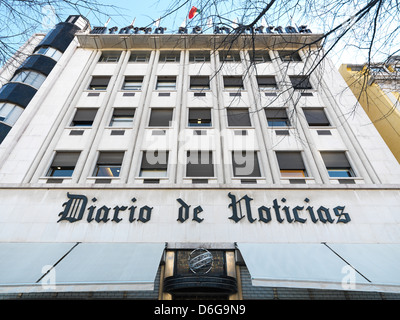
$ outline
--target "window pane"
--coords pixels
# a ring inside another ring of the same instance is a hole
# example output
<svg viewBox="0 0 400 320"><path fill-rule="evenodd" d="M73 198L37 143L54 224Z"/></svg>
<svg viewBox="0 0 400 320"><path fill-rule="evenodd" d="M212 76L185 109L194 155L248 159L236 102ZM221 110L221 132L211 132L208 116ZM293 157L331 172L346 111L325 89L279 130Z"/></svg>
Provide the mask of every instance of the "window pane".
<svg viewBox="0 0 400 320"><path fill-rule="evenodd" d="M300 56L298 52L294 51L279 51L279 55L282 61L286 62L295 61L302 61Z"/></svg>
<svg viewBox="0 0 400 320"><path fill-rule="evenodd" d="M293 87L295 90L308 89L312 89L312 87L308 77L306 76L289 76L291 82Z"/></svg>
<svg viewBox="0 0 400 320"><path fill-rule="evenodd" d="M228 126L232 127L245 126L251 126L251 123L249 114L248 109L230 108L227 109Z"/></svg>
<svg viewBox="0 0 400 320"><path fill-rule="evenodd" d="M210 52L208 51L190 51L189 54L189 61L192 62L209 62L210 60Z"/></svg>
<svg viewBox="0 0 400 320"><path fill-rule="evenodd" d="M93 76L88 88L90 90L106 90L111 77L109 76Z"/></svg>
<svg viewBox="0 0 400 320"><path fill-rule="evenodd" d="M189 110L189 121L188 125L192 127L200 127L211 126L211 109L207 108L208 109L202 108L192 108L190 109Z"/></svg>
<svg viewBox="0 0 400 320"><path fill-rule="evenodd" d="M244 89L242 77L240 76L224 76L223 78L224 84L224 88L227 89Z"/></svg>
<svg viewBox="0 0 400 320"><path fill-rule="evenodd" d="M57 152L48 171L46 175L49 176L54 176L61 177L59 176L67 177L72 176L74 169L79 157L80 153L81 152Z"/></svg>
<svg viewBox="0 0 400 320"><path fill-rule="evenodd" d="M74 117L72 123L69 125L74 126L90 126L92 125L96 115L97 111L97 109L93 108L80 108L82 109L77 109L77 110Z"/></svg>
<svg viewBox="0 0 400 320"><path fill-rule="evenodd" d="M261 174L258 161L257 152L251 151L232 151L232 157L233 173L235 177L260 177Z"/></svg>
<svg viewBox="0 0 400 320"><path fill-rule="evenodd" d="M121 52L117 52L119 51L115 52L103 52L99 60L99 62L107 62L109 63L118 62L121 54Z"/></svg>
<svg viewBox="0 0 400 320"><path fill-rule="evenodd" d="M175 90L176 88L176 77L158 77L157 82L156 89L159 90Z"/></svg>
<svg viewBox="0 0 400 320"><path fill-rule="evenodd" d="M208 151L188 151L187 154L186 177L214 177L214 168L212 160L212 152Z"/></svg>
<svg viewBox="0 0 400 320"><path fill-rule="evenodd" d="M122 163L124 155L124 152L100 152L95 169L93 175L96 176L117 177L119 176Z"/></svg>
<svg viewBox="0 0 400 320"><path fill-rule="evenodd" d="M140 176L143 177L166 177L167 175L168 155L168 151L144 151L141 165Z"/></svg>
<svg viewBox="0 0 400 320"><path fill-rule="evenodd" d="M141 90L142 87L143 77L125 77L125 80L123 84L122 90Z"/></svg>
<svg viewBox="0 0 400 320"><path fill-rule="evenodd" d="M291 151L287 151L289 152L276 152L277 160L278 160L279 168L282 170L305 170L305 168L301 154L301 152Z"/></svg>
<svg viewBox="0 0 400 320"><path fill-rule="evenodd" d="M219 58L221 62L239 62L241 61L239 52L235 51L220 51L219 54Z"/></svg>
<svg viewBox="0 0 400 320"><path fill-rule="evenodd" d="M330 124L327 118L323 109L303 109L307 121L310 126L329 126Z"/></svg>
<svg viewBox="0 0 400 320"><path fill-rule="evenodd" d="M329 176L334 178L338 177L351 177L353 176L350 170L348 169L327 169Z"/></svg>
<svg viewBox="0 0 400 320"><path fill-rule="evenodd" d="M149 126L154 127L167 127L171 126L171 124L173 113L173 109L168 108L164 109L154 109L154 107L151 111Z"/></svg>
<svg viewBox="0 0 400 320"><path fill-rule="evenodd" d="M161 52L160 55L159 61L162 62L179 62L180 60L180 51L175 51L177 52Z"/></svg>
<svg viewBox="0 0 400 320"><path fill-rule="evenodd" d="M259 89L264 90L273 89L277 89L277 84L274 76L257 76L257 81Z"/></svg>
<svg viewBox="0 0 400 320"><path fill-rule="evenodd" d="M190 79L190 89L193 90L206 90L210 89L209 77L207 76L191 76Z"/></svg>
<svg viewBox="0 0 400 320"><path fill-rule="evenodd" d="M115 127L130 127L132 126L134 117L135 109L131 108L116 108L113 113L112 118L109 125Z"/></svg>
<svg viewBox="0 0 400 320"><path fill-rule="evenodd" d="M147 62L149 61L150 55L151 53L147 51L142 51L144 52L132 52L129 59L129 62L134 62L138 63L143 62Z"/></svg>
<svg viewBox="0 0 400 320"><path fill-rule="evenodd" d="M265 111L269 127L270 126L275 127L290 126L290 122L287 115L286 108L265 108Z"/></svg>

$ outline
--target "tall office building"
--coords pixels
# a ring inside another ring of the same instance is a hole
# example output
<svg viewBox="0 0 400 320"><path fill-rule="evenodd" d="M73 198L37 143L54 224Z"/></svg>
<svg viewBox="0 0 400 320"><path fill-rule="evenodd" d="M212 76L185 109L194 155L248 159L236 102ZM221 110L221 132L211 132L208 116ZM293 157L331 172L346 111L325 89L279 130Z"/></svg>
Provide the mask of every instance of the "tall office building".
<svg viewBox="0 0 400 320"><path fill-rule="evenodd" d="M343 64L339 70L344 79L373 124L381 135L394 155L400 163L400 97L399 93L400 89L400 81L399 77L400 71L400 56L394 56L385 63L357 64Z"/></svg>
<svg viewBox="0 0 400 320"><path fill-rule="evenodd" d="M356 99L329 60L316 64L321 55L320 36L305 28L255 28L254 33L228 34L226 29L217 27L211 32L202 32L201 28L181 29L173 35L160 27L155 29L133 27L115 28L91 27L84 17L70 16L27 52L28 57L0 90L2 125L9 127L0 146L0 291L3 298L57 297L159 299L216 298L220 299L351 298L399 298L400 220L400 166Z"/></svg>

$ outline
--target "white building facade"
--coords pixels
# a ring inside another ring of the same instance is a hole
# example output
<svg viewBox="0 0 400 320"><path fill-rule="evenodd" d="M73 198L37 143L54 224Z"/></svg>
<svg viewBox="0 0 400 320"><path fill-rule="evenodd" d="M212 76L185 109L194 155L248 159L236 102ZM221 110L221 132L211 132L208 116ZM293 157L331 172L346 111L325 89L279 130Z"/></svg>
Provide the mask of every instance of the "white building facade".
<svg viewBox="0 0 400 320"><path fill-rule="evenodd" d="M149 32L129 28L111 31L84 27L77 16L63 24L80 24L72 41L62 53L0 145L0 292L6 294L107 292L135 298L174 299L196 296L228 299L279 298L278 292L292 288L314 291L314 295L337 297L361 292L396 297L400 290L400 166L338 73L326 58L322 64L315 64L322 55L318 34L290 29L286 32L228 35L217 30L212 34L183 30L178 34L165 34L161 28ZM32 53L39 56L41 47L52 48L52 42L45 38ZM0 90L0 104L12 103L12 94L2 98ZM17 71L9 83L22 83Z"/></svg>

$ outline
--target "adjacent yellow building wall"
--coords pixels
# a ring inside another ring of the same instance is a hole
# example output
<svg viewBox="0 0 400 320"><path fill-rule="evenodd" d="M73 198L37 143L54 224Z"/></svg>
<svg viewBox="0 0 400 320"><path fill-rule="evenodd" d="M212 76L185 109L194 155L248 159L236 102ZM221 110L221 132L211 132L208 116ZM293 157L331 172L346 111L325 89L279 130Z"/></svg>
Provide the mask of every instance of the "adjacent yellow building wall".
<svg viewBox="0 0 400 320"><path fill-rule="evenodd" d="M370 75L364 71L352 71L351 68L346 65L341 65L339 71L353 93L388 146L400 164L400 108L398 104L400 104L400 96L398 92L392 92L395 98L397 98L399 102L394 105L388 97L382 90L379 85L375 83L369 84L370 79Z"/></svg>

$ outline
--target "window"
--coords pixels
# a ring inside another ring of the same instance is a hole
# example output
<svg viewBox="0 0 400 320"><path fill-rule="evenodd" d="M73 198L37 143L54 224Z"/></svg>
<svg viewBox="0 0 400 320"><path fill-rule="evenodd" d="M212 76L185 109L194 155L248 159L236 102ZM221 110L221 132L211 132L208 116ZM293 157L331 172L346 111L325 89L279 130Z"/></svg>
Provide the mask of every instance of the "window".
<svg viewBox="0 0 400 320"><path fill-rule="evenodd" d="M145 63L149 61L151 52L147 51L142 51L144 52L132 52L129 59L129 62L140 63Z"/></svg>
<svg viewBox="0 0 400 320"><path fill-rule="evenodd" d="M70 125L75 127L79 126L85 126L89 127L92 126L94 120L97 112L97 108L80 108L79 110L78 108L73 119Z"/></svg>
<svg viewBox="0 0 400 320"><path fill-rule="evenodd" d="M118 177L120 174L121 167L124 155L124 152L100 152L93 174L93 176L108 177Z"/></svg>
<svg viewBox="0 0 400 320"><path fill-rule="evenodd" d="M116 127L131 127L133 123L134 116L135 110L134 108L115 108L113 112L113 113L109 126Z"/></svg>
<svg viewBox="0 0 400 320"><path fill-rule="evenodd" d="M311 109L303 109L305 116L309 126L330 126L329 120L327 118L323 108L315 108Z"/></svg>
<svg viewBox="0 0 400 320"><path fill-rule="evenodd" d="M54 48L48 47L40 47L39 49L34 52L34 54L39 54L47 56L57 61L61 58L62 54L63 53Z"/></svg>
<svg viewBox="0 0 400 320"><path fill-rule="evenodd" d="M171 125L173 113L173 109L171 108L152 108L151 111L149 125L151 127L170 127Z"/></svg>
<svg viewBox="0 0 400 320"><path fill-rule="evenodd" d="M176 88L176 77L169 77L159 76L157 79L156 90L175 90Z"/></svg>
<svg viewBox="0 0 400 320"><path fill-rule="evenodd" d="M250 127L251 125L250 117L249 112L247 108L228 108L227 111L228 126L231 127L237 127L246 126Z"/></svg>
<svg viewBox="0 0 400 320"><path fill-rule="evenodd" d="M47 78L44 75L34 71L22 71L15 75L11 80L11 82L19 82L24 83L33 87L37 89L39 89L39 88L45 80Z"/></svg>
<svg viewBox="0 0 400 320"><path fill-rule="evenodd" d="M242 77L240 76L224 76L223 78L224 84L224 88L227 89L235 89L237 90L244 89Z"/></svg>
<svg viewBox="0 0 400 320"><path fill-rule="evenodd" d="M236 177L260 177L261 175L257 154L257 152L253 151L232 151L232 157L233 175Z"/></svg>
<svg viewBox="0 0 400 320"><path fill-rule="evenodd" d="M291 82L294 89L297 90L308 89L312 89L312 87L308 77L306 76L289 76Z"/></svg>
<svg viewBox="0 0 400 320"><path fill-rule="evenodd" d="M276 154L280 170L281 176L284 177L303 177L307 176L306 170L302 159L301 152L291 151L285 151L281 152L276 152Z"/></svg>
<svg viewBox="0 0 400 320"><path fill-rule="evenodd" d="M302 61L300 56L298 52L296 51L279 51L279 55L280 59L284 62L297 62Z"/></svg>
<svg viewBox="0 0 400 320"><path fill-rule="evenodd" d="M139 177L167 177L168 153L168 151L144 151L142 160L140 172Z"/></svg>
<svg viewBox="0 0 400 320"><path fill-rule="evenodd" d="M6 103L0 103L0 121L5 123L9 125L9 126L13 126L24 110L24 109L14 104Z"/></svg>
<svg viewBox="0 0 400 320"><path fill-rule="evenodd" d="M113 63L118 62L121 54L121 52L117 51L113 52L113 51L109 52L103 52L99 60L99 62Z"/></svg>
<svg viewBox="0 0 400 320"><path fill-rule="evenodd" d="M209 62L210 60L210 52L206 51L190 51L189 54L189 62Z"/></svg>
<svg viewBox="0 0 400 320"><path fill-rule="evenodd" d="M220 51L219 54L219 58L221 62L239 62L241 61L239 52L237 51Z"/></svg>
<svg viewBox="0 0 400 320"><path fill-rule="evenodd" d="M290 122L287 115L286 108L265 108L266 118L267 118L268 126L275 127L285 127L290 126Z"/></svg>
<svg viewBox="0 0 400 320"><path fill-rule="evenodd" d="M210 83L209 76L191 76L190 79L190 89L193 90L209 90L210 88Z"/></svg>
<svg viewBox="0 0 400 320"><path fill-rule="evenodd" d="M211 109L209 108L190 108L189 111L189 115L188 126L193 127L210 127L211 125Z"/></svg>
<svg viewBox="0 0 400 320"><path fill-rule="evenodd" d="M88 88L88 90L106 90L111 77L109 76L93 76Z"/></svg>
<svg viewBox="0 0 400 320"><path fill-rule="evenodd" d="M126 76L123 83L122 90L141 90L142 86L143 78L143 76Z"/></svg>
<svg viewBox="0 0 400 320"><path fill-rule="evenodd" d="M268 51L256 51L252 50L254 51L249 51L249 54L251 62L257 63L270 62L271 62L271 59L269 55Z"/></svg>
<svg viewBox="0 0 400 320"><path fill-rule="evenodd" d="M161 52L160 55L159 61L162 62L179 62L180 60L180 51L173 51L169 52Z"/></svg>
<svg viewBox="0 0 400 320"><path fill-rule="evenodd" d="M75 168L77 162L80 154L80 152L57 152L48 171L46 176L57 177L71 177Z"/></svg>
<svg viewBox="0 0 400 320"><path fill-rule="evenodd" d="M212 151L188 151L187 154L186 177L214 177L214 168L212 158Z"/></svg>
<svg viewBox="0 0 400 320"><path fill-rule="evenodd" d="M320 152L330 177L335 178L350 177L354 177L355 175L346 156L345 152Z"/></svg>
<svg viewBox="0 0 400 320"><path fill-rule="evenodd" d="M265 90L278 89L276 81L274 76L257 76L257 80L258 86L260 90Z"/></svg>

